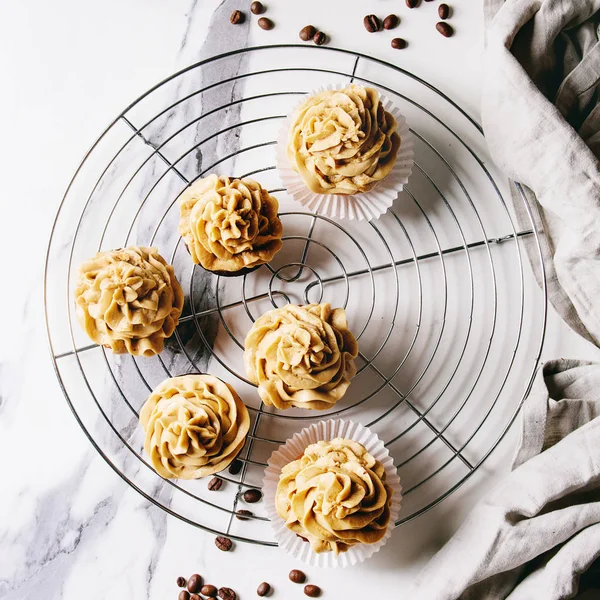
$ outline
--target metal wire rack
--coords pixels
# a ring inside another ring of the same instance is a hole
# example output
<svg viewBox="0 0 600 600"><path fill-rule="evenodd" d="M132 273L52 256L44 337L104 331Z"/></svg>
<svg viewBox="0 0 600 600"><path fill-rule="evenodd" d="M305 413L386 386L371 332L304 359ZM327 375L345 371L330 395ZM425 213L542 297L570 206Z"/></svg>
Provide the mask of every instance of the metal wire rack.
<svg viewBox="0 0 600 600"><path fill-rule="evenodd" d="M547 307L545 281L539 290L524 258L523 243L531 244L543 273L543 264L530 208L521 194L530 226L519 229L501 191L504 183L488 164L481 129L471 117L443 93L403 68L360 54L336 48L280 45L239 50L208 59L172 75L131 104L111 123L84 158L69 185L52 230L45 271L45 311L52 357L65 397L87 437L115 472L149 501L190 524L243 541L274 545L264 511L256 504L250 519L235 520L245 488L259 487L266 460L280 442L312 421L335 416L358 420L376 431L389 446L404 484L404 504L397 526L424 513L455 491L478 469L505 435L533 381L544 338ZM354 82L375 86L396 103L407 116L417 144L414 175L392 210L374 222L338 221L299 210L279 186L273 158L278 128L301 95L323 83ZM332 410L318 413L295 410L282 412L264 407L244 374L241 359L244 335L261 312L287 302L308 303L318 300L345 307L360 346L358 373L346 397ZM114 355L87 340L76 324L71 294L74 273L81 262L96 251L131 244L156 245L172 264L187 294L182 320L160 356L150 359ZM226 485L218 492L208 492L205 481L183 482L163 480L154 472L142 451L143 437L137 422L139 410L150 390L165 377L208 370L233 384L251 410L252 424L238 473L223 472ZM177 195L192 182L212 171L256 178L280 199L285 246L273 262L242 278L222 279L193 266L177 234Z"/></svg>

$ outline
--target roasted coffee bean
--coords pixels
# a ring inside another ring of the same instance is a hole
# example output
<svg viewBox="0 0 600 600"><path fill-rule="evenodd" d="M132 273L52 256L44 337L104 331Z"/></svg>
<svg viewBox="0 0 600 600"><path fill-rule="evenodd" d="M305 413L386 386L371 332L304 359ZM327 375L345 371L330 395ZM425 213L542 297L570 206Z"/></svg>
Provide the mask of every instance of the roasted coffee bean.
<svg viewBox="0 0 600 600"><path fill-rule="evenodd" d="M300 584L304 583L306 581L306 577L305 573L299 570L295 569L289 572L289 578L292 582Z"/></svg>
<svg viewBox="0 0 600 600"><path fill-rule="evenodd" d="M236 475L241 471L243 464L241 461L236 458L232 462L229 467L229 471L232 475Z"/></svg>
<svg viewBox="0 0 600 600"><path fill-rule="evenodd" d="M217 547L219 549L226 552L231 550L233 544L231 540L231 539L228 538L224 536L217 536L215 540L215 544Z"/></svg>
<svg viewBox="0 0 600 600"><path fill-rule="evenodd" d="M317 31L315 27L311 25L307 25L300 30L299 35L300 39L303 41L308 41L312 40L314 36Z"/></svg>
<svg viewBox="0 0 600 600"><path fill-rule="evenodd" d="M251 5L250 9L252 13L256 15L261 14L264 12L264 6L261 2L257 1L253 1Z"/></svg>
<svg viewBox="0 0 600 600"><path fill-rule="evenodd" d="M263 582L258 586L257 591L257 595L261 597L265 596L270 593L271 589L271 588L270 584L266 582Z"/></svg>
<svg viewBox="0 0 600 600"><path fill-rule="evenodd" d="M316 45L320 46L325 44L327 40L326 34L320 31L317 31L313 37L313 41Z"/></svg>
<svg viewBox="0 0 600 600"><path fill-rule="evenodd" d="M438 22L436 25L436 29L445 37L450 37L454 34L454 30L450 24L446 22Z"/></svg>
<svg viewBox="0 0 600 600"><path fill-rule="evenodd" d="M365 28L368 32L372 33L380 31L381 27L381 23L379 19L376 15L372 14L364 17L363 22Z"/></svg>
<svg viewBox="0 0 600 600"><path fill-rule="evenodd" d="M261 17L258 21L258 25L264 30L269 30L273 29L274 25L273 21L268 18L264 17ZM224 589L230 589L228 588L221 588Z"/></svg>
<svg viewBox="0 0 600 600"><path fill-rule="evenodd" d="M411 9L416 7L418 3L418 0L406 0L406 3L407 7Z"/></svg>
<svg viewBox="0 0 600 600"><path fill-rule="evenodd" d="M395 38L391 40L391 44L392 48L397 49L402 49L406 48L407 44L406 40L402 38Z"/></svg>
<svg viewBox="0 0 600 600"><path fill-rule="evenodd" d="M217 588L213 585L208 584L210 585L205 585L201 588L200 593L205 596L213 598L217 596L217 592L218 592Z"/></svg>
<svg viewBox="0 0 600 600"><path fill-rule="evenodd" d="M393 14L390 14L384 19L383 23L383 27L385 30L389 30L393 29L397 27L399 23L399 19L397 15Z"/></svg>
<svg viewBox="0 0 600 600"><path fill-rule="evenodd" d="M321 595L321 590L319 586L313 585L306 585L304 588L304 593L305 595L313 598L318 597Z"/></svg>
<svg viewBox="0 0 600 600"><path fill-rule="evenodd" d="M262 492L260 490L252 488L247 490L243 495L244 501L248 503L255 503L261 500L262 496Z"/></svg>
<svg viewBox="0 0 600 600"><path fill-rule="evenodd" d="M223 480L218 477L214 477L209 481L208 485L208 489L211 491L217 491L222 487L223 481Z"/></svg>
<svg viewBox="0 0 600 600"><path fill-rule="evenodd" d="M192 574L188 580L187 584L187 588L190 593L197 593L203 585L203 578L198 574Z"/></svg>
<svg viewBox="0 0 600 600"><path fill-rule="evenodd" d="M176 583L178 587L182 588L186 586L186 580L184 577L180 576L178 577L177 578Z"/></svg>
<svg viewBox="0 0 600 600"><path fill-rule="evenodd" d="M230 22L235 25L243 23L245 19L245 14L238 10L234 10L231 15L230 18Z"/></svg>
<svg viewBox="0 0 600 600"><path fill-rule="evenodd" d="M236 518L240 520L249 520L249 517L253 516L253 513L250 511L245 509L241 509L236 512Z"/></svg>
<svg viewBox="0 0 600 600"><path fill-rule="evenodd" d="M450 14L450 8L447 4L443 3L439 5L438 10L438 14L441 20L447 20Z"/></svg>
<svg viewBox="0 0 600 600"><path fill-rule="evenodd" d="M189 600L190 596L188 591L186 590L181 590L178 596L178 600Z"/></svg>
<svg viewBox="0 0 600 600"><path fill-rule="evenodd" d="M190 596L190 600L202 600L200 596L197 594L191 594Z"/></svg>
<svg viewBox="0 0 600 600"><path fill-rule="evenodd" d="M218 591L218 597L222 600L236 600L237 597L235 592L230 588L226 587L221 587Z"/></svg>

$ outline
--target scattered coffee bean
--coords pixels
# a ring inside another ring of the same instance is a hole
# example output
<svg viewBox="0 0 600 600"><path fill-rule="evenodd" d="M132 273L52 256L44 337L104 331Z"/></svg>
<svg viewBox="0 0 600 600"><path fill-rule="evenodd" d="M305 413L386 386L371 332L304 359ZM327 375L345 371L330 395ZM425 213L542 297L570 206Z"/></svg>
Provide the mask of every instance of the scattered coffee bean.
<svg viewBox="0 0 600 600"><path fill-rule="evenodd" d="M226 587L221 587L218 591L218 597L222 600L236 600L237 597L235 592L230 588Z"/></svg>
<svg viewBox="0 0 600 600"><path fill-rule="evenodd" d="M257 595L261 597L265 596L270 593L271 589L271 588L270 584L266 582L263 582L258 586L257 591Z"/></svg>
<svg viewBox="0 0 600 600"><path fill-rule="evenodd" d="M230 20L231 23L235 25L243 23L245 19L245 14L238 10L234 10L231 15Z"/></svg>
<svg viewBox="0 0 600 600"><path fill-rule="evenodd" d="M443 3L439 5L438 10L438 14L440 18L440 19L445 20L449 17L450 13L450 8L447 4Z"/></svg>
<svg viewBox="0 0 600 600"><path fill-rule="evenodd" d="M320 31L318 31L314 34L313 38L313 42L317 45L320 46L325 44L327 40L326 34Z"/></svg>
<svg viewBox="0 0 600 600"><path fill-rule="evenodd" d="M229 467L229 471L232 475L236 475L241 471L243 464L240 460L236 458L232 462Z"/></svg>
<svg viewBox="0 0 600 600"><path fill-rule="evenodd" d="M187 584L187 588L190 593L195 593L199 592L203 584L203 578L198 574L192 574L188 580Z"/></svg>
<svg viewBox="0 0 600 600"><path fill-rule="evenodd" d="M176 583L178 587L182 588L186 586L186 580L184 577L180 576L178 577L177 578Z"/></svg>
<svg viewBox="0 0 600 600"><path fill-rule="evenodd" d="M189 600L190 596L187 590L181 590L178 596L178 600Z"/></svg>
<svg viewBox="0 0 600 600"><path fill-rule="evenodd" d="M436 25L436 29L445 37L450 37L454 34L454 30L450 24L446 22L438 22Z"/></svg>
<svg viewBox="0 0 600 600"><path fill-rule="evenodd" d="M313 585L306 585L304 588L304 593L305 595L313 598L318 597L321 595L321 590L319 586Z"/></svg>
<svg viewBox="0 0 600 600"><path fill-rule="evenodd" d="M407 7L411 9L416 7L418 3L418 0L406 0L406 3Z"/></svg>
<svg viewBox="0 0 600 600"><path fill-rule="evenodd" d="M218 477L214 477L209 481L208 485L208 489L211 491L217 491L222 487L223 481L223 480Z"/></svg>
<svg viewBox="0 0 600 600"><path fill-rule="evenodd" d="M257 1L253 1L251 5L250 9L252 13L256 15L261 14L264 12L264 6L261 2Z"/></svg>
<svg viewBox="0 0 600 600"><path fill-rule="evenodd" d="M249 517L253 516L253 513L250 511L245 509L241 509L236 512L236 518L240 520L249 520Z"/></svg>
<svg viewBox="0 0 600 600"><path fill-rule="evenodd" d="M244 501L248 503L255 503L261 500L262 496L262 492L260 490L253 488L246 491L243 495Z"/></svg>
<svg viewBox="0 0 600 600"><path fill-rule="evenodd" d="M397 15L393 14L390 14L384 19L383 23L383 27L385 30L389 30L393 29L397 27L399 23L399 19Z"/></svg>
<svg viewBox="0 0 600 600"><path fill-rule="evenodd" d="M372 33L380 31L381 27L381 23L379 19L376 15L372 14L364 17L363 22L365 28L368 32Z"/></svg>
<svg viewBox="0 0 600 600"><path fill-rule="evenodd" d="M197 594L191 594L190 596L190 600L203 600L200 598L202 597Z"/></svg>
<svg viewBox="0 0 600 600"><path fill-rule="evenodd" d="M217 592L218 592L217 588L213 585L208 584L210 585L205 585L201 588L200 593L205 596L213 598L217 596Z"/></svg>
<svg viewBox="0 0 600 600"><path fill-rule="evenodd" d="M311 25L307 25L300 30L299 35L300 39L303 41L308 41L312 40L317 31L315 27Z"/></svg>
<svg viewBox="0 0 600 600"><path fill-rule="evenodd" d="M304 583L306 581L306 577L305 573L299 570L295 569L289 572L289 578L292 582L300 584Z"/></svg>
<svg viewBox="0 0 600 600"><path fill-rule="evenodd" d="M273 21L268 18L264 17L261 17L258 21L258 25L264 30L269 30L273 29L274 25ZM221 588L224 589L230 589L228 588Z"/></svg>
<svg viewBox="0 0 600 600"><path fill-rule="evenodd" d="M407 44L406 40L402 38L395 38L391 40L391 44L392 48L397 49L402 49L406 48Z"/></svg>
<svg viewBox="0 0 600 600"><path fill-rule="evenodd" d="M225 552L230 551L233 545L232 540L224 536L217 536L215 540L215 545L216 545L218 549Z"/></svg>

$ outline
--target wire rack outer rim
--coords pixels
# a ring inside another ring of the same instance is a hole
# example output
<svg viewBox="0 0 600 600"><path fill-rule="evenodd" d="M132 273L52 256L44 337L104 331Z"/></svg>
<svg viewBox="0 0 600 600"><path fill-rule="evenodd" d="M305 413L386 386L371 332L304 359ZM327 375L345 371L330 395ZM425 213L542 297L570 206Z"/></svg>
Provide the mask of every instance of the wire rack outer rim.
<svg viewBox="0 0 600 600"><path fill-rule="evenodd" d="M410 71L381 59L344 48L309 46L301 44L277 44L254 46L236 49L207 58L192 64L172 74L153 86L131 103L115 118L109 124L86 152L69 182L52 223L45 260L43 289L44 299L44 313L49 352L58 381L66 401L77 422L92 445L113 471L144 498L167 513L199 529L218 535L222 532L192 520L162 504L138 486L119 470L94 439L80 418L67 392L58 364L51 337L47 298L48 294L48 272L53 239L55 231L62 209L74 182L91 154L100 142L116 123L145 98L165 84L194 69L235 55L275 49L300 49L321 52L325 51L344 54L376 63L401 73L432 91L452 106L483 136L483 127L459 105L442 91ZM414 513L399 523L403 524L429 511L460 488L473 474L498 446L514 423L525 399L530 392L540 366L540 360L547 327L547 310L548 306L546 273L540 241L540 235L534 225L532 232L535 240L541 275L540 280L543 296L542 328L537 353L534 358L535 364L522 396L509 420L490 448L459 481L423 509ZM538 208L531 206L519 182L514 182L531 224L535 224L534 214ZM275 547L278 543L231 534L227 534L232 539L257 545Z"/></svg>

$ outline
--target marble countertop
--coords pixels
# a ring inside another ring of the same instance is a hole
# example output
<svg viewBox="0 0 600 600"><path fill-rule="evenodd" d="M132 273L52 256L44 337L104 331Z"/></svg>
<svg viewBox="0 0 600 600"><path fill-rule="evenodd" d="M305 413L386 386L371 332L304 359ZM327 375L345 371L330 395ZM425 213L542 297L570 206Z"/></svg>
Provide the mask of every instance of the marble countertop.
<svg viewBox="0 0 600 600"><path fill-rule="evenodd" d="M276 28L263 32L254 21L234 28L228 22L232 10L246 5L238 0L107 0L97 3L68 0L9 0L0 4L0 65L4 84L0 102L3 119L0 163L4 166L0 189L4 293L1 302L5 319L0 350L0 454L5 472L0 495L0 598L11 600L35 598L70 600L78 598L174 599L177 595L176 576L199 572L210 582L235 588L240 599L254 598L256 586L265 579L275 587L279 598L302 598L302 591L287 582L288 570L300 566L277 549L240 544L227 556L214 547L213 536L175 519L147 502L116 475L95 452L71 415L57 382L48 351L43 311L42 280L50 227L66 185L86 150L115 115L143 92L178 69L215 54L247 46L297 42L297 31L310 21L328 32L331 46L356 50L401 65L440 88L477 118L483 42L481 8L475 3L456 3L452 20L457 35L448 41L435 31L437 2L426 3L411 12L403 3L384 0L329 0L326 9L320 0L264 2ZM397 599L426 561L453 533L476 500L508 470L517 434L515 426L484 466L463 488L422 517L401 527L375 559L344 572L307 569L311 582L322 586L325 598L375 597L393 594ZM599 352L570 332L551 309L542 359L560 356L597 358ZM385 15L395 9L403 20L397 34L410 41L406 51L389 48L389 34L369 35L361 25L365 12Z"/></svg>

